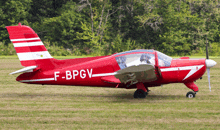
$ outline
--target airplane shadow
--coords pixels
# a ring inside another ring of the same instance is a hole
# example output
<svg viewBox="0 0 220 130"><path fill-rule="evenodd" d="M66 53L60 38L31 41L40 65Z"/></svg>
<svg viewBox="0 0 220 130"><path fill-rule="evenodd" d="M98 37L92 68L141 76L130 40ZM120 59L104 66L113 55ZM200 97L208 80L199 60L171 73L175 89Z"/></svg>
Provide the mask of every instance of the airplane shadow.
<svg viewBox="0 0 220 130"><path fill-rule="evenodd" d="M129 92L130 93L122 92L120 93L114 93L100 94L94 95L96 94L71 94L53 93L6 93L0 94L0 98L25 98L29 99L38 98L52 98L56 97L65 98L106 98L104 99L108 98L111 101L120 101L133 100L167 100L171 99L174 100L185 99L186 97L182 95L158 95L150 93L148 94L146 98L142 99L134 99L133 97L133 93Z"/></svg>
<svg viewBox="0 0 220 130"><path fill-rule="evenodd" d="M164 100L168 99L177 100L182 99L184 98L185 100L185 96L179 95L160 95L162 94L158 95L157 95L149 93L146 97L147 98L141 99L137 99L140 100ZM123 93L125 94L121 94L115 95L115 98L120 99L130 99L128 100L133 99L135 100L133 96L133 93Z"/></svg>

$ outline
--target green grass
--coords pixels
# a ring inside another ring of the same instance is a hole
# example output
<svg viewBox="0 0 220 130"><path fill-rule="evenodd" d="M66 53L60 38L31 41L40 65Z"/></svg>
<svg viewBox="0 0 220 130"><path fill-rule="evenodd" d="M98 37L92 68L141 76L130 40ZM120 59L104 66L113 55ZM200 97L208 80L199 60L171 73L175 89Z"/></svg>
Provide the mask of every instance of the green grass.
<svg viewBox="0 0 220 130"><path fill-rule="evenodd" d="M32 85L20 83L15 80L18 75L8 75L9 73L22 68L18 59L4 57L6 58L0 58L0 128L3 129L133 129L183 129L220 129L220 89L219 85L220 81L220 59L213 59L218 63L215 67L211 69L211 78L212 92L209 92L208 85L207 74L204 74L203 79L196 82L200 90L194 99L189 99L185 97L186 93L190 90L182 84L172 84L161 87L150 88L150 92L146 99L133 99L133 94L135 89L130 90L115 88L82 87L72 86Z"/></svg>

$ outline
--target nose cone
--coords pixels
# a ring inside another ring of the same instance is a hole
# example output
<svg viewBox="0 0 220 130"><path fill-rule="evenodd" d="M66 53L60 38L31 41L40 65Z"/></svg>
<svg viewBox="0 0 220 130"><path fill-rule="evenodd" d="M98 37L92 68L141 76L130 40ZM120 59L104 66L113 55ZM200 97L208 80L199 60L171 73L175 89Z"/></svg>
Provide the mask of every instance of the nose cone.
<svg viewBox="0 0 220 130"><path fill-rule="evenodd" d="M206 59L205 64L206 62L206 67L209 68L213 67L217 64L214 60Z"/></svg>

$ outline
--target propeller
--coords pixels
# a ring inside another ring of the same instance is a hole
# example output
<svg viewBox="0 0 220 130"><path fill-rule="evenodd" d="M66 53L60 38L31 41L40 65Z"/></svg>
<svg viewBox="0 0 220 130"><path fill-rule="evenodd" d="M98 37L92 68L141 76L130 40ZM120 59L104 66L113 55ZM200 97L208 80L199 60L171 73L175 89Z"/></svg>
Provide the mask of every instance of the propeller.
<svg viewBox="0 0 220 130"><path fill-rule="evenodd" d="M206 38L206 62L205 60L207 71L209 85L209 89L211 93L211 89L210 76L210 68L216 65L216 62L213 60L211 60L209 59L208 48L207 35Z"/></svg>

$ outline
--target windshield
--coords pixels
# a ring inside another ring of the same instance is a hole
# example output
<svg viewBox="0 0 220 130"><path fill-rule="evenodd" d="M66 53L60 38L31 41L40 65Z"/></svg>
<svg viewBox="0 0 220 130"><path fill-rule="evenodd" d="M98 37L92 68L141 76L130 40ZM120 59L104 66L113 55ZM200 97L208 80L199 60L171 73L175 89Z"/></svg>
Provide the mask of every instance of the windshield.
<svg viewBox="0 0 220 130"><path fill-rule="evenodd" d="M115 58L120 68L123 69L130 66L136 66L142 64L150 64L155 65L155 58L154 51L152 50L132 50L134 51L129 51L115 54Z"/></svg>
<svg viewBox="0 0 220 130"><path fill-rule="evenodd" d="M124 54L137 53L148 53L146 52L153 53L155 51L151 49L152 50L139 49L141 50L135 50L127 51L119 53L114 54L114 56L123 55Z"/></svg>
<svg viewBox="0 0 220 130"><path fill-rule="evenodd" d="M157 52L159 64L160 67L165 67L163 66L168 67L171 65L172 58L158 51Z"/></svg>

